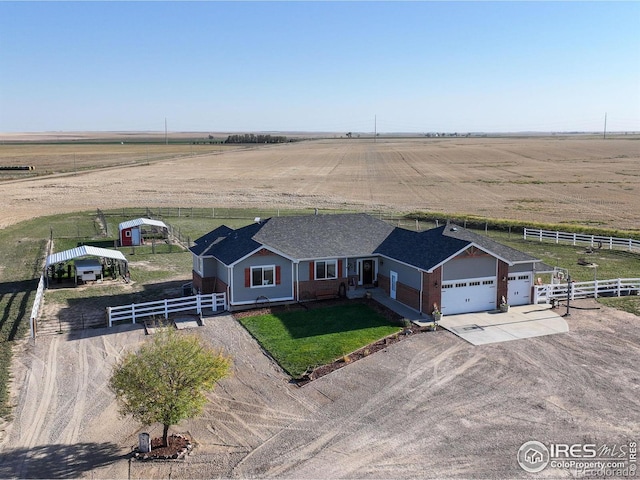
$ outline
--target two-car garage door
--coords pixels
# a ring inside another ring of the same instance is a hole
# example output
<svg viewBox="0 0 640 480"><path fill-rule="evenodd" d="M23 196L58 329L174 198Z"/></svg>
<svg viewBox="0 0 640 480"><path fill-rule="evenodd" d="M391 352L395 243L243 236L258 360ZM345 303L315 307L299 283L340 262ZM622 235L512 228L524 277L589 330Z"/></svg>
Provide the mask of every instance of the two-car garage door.
<svg viewBox="0 0 640 480"><path fill-rule="evenodd" d="M443 282L442 286L441 307L443 314L454 314L493 310L497 309L497 277L485 277L487 278L469 279ZM525 305L530 303L532 280L532 274L527 272L515 274L509 274L508 279L508 295L507 302L511 305Z"/></svg>
<svg viewBox="0 0 640 480"><path fill-rule="evenodd" d="M497 307L496 301L497 293L496 277L488 277L484 278L479 278L442 282L441 309L443 314L447 315L480 311L495 310Z"/></svg>

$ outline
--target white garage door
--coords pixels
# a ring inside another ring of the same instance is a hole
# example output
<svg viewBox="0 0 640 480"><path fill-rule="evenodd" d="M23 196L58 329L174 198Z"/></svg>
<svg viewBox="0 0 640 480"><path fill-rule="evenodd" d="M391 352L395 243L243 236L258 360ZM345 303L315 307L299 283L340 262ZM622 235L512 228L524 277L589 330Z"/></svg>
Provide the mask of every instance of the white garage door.
<svg viewBox="0 0 640 480"><path fill-rule="evenodd" d="M497 290L496 289L496 277L488 277L488 278L460 280L443 282L442 286L441 307L442 313L446 315L481 311L494 310L497 308L496 303Z"/></svg>
<svg viewBox="0 0 640 480"><path fill-rule="evenodd" d="M507 302L511 305L526 305L531 303L531 293L532 279L533 275L530 273L520 273L516 274L512 274L508 276L508 297Z"/></svg>

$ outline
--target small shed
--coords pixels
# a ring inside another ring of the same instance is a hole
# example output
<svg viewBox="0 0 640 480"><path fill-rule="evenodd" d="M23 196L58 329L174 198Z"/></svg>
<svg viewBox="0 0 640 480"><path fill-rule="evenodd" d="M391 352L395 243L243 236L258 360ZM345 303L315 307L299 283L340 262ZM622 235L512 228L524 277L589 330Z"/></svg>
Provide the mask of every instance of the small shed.
<svg viewBox="0 0 640 480"><path fill-rule="evenodd" d="M75 272L76 284L78 280L87 281L94 281L98 279L103 280L103 265L101 261L97 259L84 259L82 260L75 260Z"/></svg>
<svg viewBox="0 0 640 480"><path fill-rule="evenodd" d="M136 246L144 244L143 226L150 226L153 234L156 235L160 235L164 238L166 238L168 231L168 227L163 221L142 218L126 221L119 224L119 238L120 246Z"/></svg>

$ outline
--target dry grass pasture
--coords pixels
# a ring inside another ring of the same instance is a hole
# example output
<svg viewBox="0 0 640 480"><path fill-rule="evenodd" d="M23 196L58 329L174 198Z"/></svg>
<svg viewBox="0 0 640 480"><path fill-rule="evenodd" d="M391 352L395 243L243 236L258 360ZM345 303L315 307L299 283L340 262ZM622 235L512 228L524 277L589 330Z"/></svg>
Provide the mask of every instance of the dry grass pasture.
<svg viewBox="0 0 640 480"><path fill-rule="evenodd" d="M0 144L0 164L34 164L37 170L65 172L50 175L18 177L15 173L1 182L3 193L0 203L0 227L35 216L98 208L117 208L129 206L240 207L244 206L278 208L312 207L372 210L377 209L399 212L422 210L473 214L495 218L558 223L565 222L628 229L640 225L640 137L629 135L605 139L584 136L472 138L344 139L320 139L294 143L230 149L221 146L185 145L152 145L138 144L92 145Z"/></svg>

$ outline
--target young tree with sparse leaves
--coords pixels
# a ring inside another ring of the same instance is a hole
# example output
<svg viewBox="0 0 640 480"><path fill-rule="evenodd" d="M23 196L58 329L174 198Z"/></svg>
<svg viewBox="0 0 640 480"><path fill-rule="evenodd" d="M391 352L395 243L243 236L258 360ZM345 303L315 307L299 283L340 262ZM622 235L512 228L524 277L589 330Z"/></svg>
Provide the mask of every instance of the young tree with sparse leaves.
<svg viewBox="0 0 640 480"><path fill-rule="evenodd" d="M200 414L207 400L205 393L212 390L218 381L230 374L231 359L222 352L207 345L197 336L181 334L172 328L164 328L155 334L152 341L144 345L135 353L128 353L114 368L109 386L116 395L121 415L131 415L137 420L145 424L159 423L163 424L163 445L167 446L169 427L178 423L182 420Z"/></svg>

